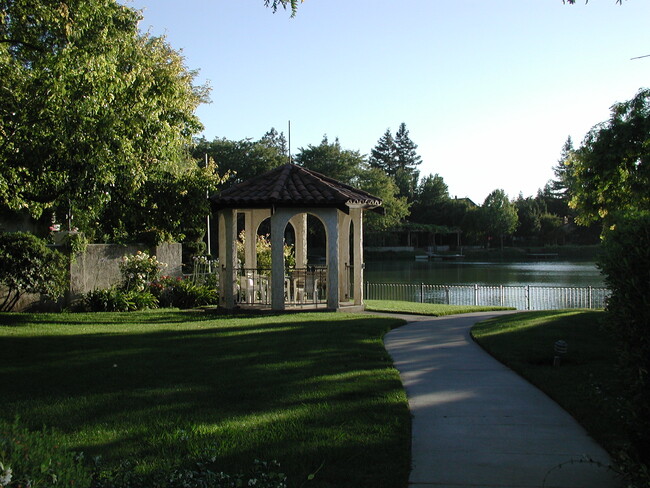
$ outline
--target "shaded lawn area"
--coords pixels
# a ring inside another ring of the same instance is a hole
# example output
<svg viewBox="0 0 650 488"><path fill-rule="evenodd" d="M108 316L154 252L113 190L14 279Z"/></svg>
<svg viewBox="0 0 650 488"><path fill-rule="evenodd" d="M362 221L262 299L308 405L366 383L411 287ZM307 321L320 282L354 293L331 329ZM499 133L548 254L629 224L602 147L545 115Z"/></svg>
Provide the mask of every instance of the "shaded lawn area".
<svg viewBox="0 0 650 488"><path fill-rule="evenodd" d="M19 414L22 423L32 428L55 427L63 445L90 456L101 455L109 468L124 459L137 460L140 472L167 470L196 461L207 451L216 457L216 469L229 473L244 471L256 460L279 460L291 486L300 486L310 474L319 471L307 487L406 487L410 460L410 414L400 378L384 348L383 334L404 322L388 317L331 313L255 316L219 316L203 312L153 311L136 313L54 314L0 314L0 385L0 416L9 420Z"/></svg>
<svg viewBox="0 0 650 488"><path fill-rule="evenodd" d="M605 313L601 311L551 311L528 312L500 317L477 324L472 330L472 336L486 351L537 386L562 406L580 422L594 439L615 456L627 447L628 441L625 418L625 389L620 372L617 368L617 343L615 333L604 327ZM554 345L559 339L568 342L568 353L562 358L560 367L553 367Z"/></svg>
<svg viewBox="0 0 650 488"><path fill-rule="evenodd" d="M422 315L441 316L470 313L475 312L509 310L514 310L513 308L485 306L474 306L452 305L423 303L395 300L366 300L365 302L367 311L396 313L415 314Z"/></svg>

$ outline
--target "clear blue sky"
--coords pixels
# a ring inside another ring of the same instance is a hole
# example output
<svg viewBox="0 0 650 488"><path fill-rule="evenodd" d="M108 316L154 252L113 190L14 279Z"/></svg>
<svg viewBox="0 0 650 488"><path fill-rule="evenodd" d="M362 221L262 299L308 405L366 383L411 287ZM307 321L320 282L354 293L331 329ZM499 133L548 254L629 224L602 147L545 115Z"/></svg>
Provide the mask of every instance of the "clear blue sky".
<svg viewBox="0 0 650 488"><path fill-rule="evenodd" d="M206 138L259 139L271 126L286 134L290 119L292 154L302 147L319 144L323 136L339 139L342 147L368 154L388 127L394 134L401 122L405 122L423 160L420 175L439 173L448 185L451 196L468 197L480 204L493 189L503 188L510 197L534 195L549 179L568 135L577 147L590 127L608 118L611 104L630 99L642 87L650 87L650 58L633 60L629 58L650 54L650 0L624 0L622 7L613 0L593 0L570 6L554 0L305 0L294 19L284 10L274 14L259 0L123 0L128 5L144 11L141 28L157 35L164 34L175 49L182 49L188 68L200 70L199 82L210 80L212 103L198 109Z"/></svg>

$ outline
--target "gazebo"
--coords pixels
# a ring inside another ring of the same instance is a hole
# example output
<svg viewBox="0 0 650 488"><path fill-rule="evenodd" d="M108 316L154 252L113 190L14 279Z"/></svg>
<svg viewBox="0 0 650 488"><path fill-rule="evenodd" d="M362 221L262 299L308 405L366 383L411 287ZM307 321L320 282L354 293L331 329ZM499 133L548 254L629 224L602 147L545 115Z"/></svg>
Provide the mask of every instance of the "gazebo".
<svg viewBox="0 0 650 488"><path fill-rule="evenodd" d="M213 211L217 216L219 229L220 305L225 308L240 306L265 306L275 310L284 310L288 308L321 307L330 310L363 310L363 210L371 210L382 213L381 202L379 198L326 176L288 162L266 173L235 185L210 198ZM307 217L308 213L320 220L325 230L325 266L307 262ZM260 223L270 218L271 269L258 268L256 249L257 234ZM289 224L293 227L295 238L295 267L286 267L284 258L285 230ZM238 217L243 214L244 258L242 263L237 257ZM350 253L350 236L352 236L352 253Z"/></svg>

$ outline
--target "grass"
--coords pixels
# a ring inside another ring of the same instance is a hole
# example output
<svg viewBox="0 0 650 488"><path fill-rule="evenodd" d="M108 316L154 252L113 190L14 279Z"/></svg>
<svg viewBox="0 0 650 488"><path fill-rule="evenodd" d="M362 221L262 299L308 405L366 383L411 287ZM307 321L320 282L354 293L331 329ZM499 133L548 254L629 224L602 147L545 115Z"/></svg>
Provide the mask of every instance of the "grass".
<svg viewBox="0 0 650 488"><path fill-rule="evenodd" d="M187 465L209 450L216 458L217 469L231 473L246 469L256 459L279 460L291 486L301 486L312 473L319 471L306 487L406 487L410 464L410 415L400 379L382 343L384 333L403 322L394 318L331 313L255 316L219 316L203 312L154 311L137 313L52 314L0 314L0 385L0 416L11 421L17 414L29 428L54 427L62 445L90 456L101 455L110 468L123 459L137 460L137 470L146 473Z"/></svg>
<svg viewBox="0 0 650 488"><path fill-rule="evenodd" d="M396 313L415 314L422 315L441 316L485 311L506 310L513 310L512 308L498 307L474 306L464 306L435 304L411 302L406 301L374 300L366 300L365 302L367 311Z"/></svg>
<svg viewBox="0 0 650 488"><path fill-rule="evenodd" d="M471 331L476 341L493 356L530 381L561 405L579 421L596 441L614 455L625 449L628 442L624 417L624 387L617 367L616 336L604 327L605 312L591 311L544 311L508 315L477 324ZM559 340L568 342L568 353L562 358L560 367L553 367L554 343Z"/></svg>

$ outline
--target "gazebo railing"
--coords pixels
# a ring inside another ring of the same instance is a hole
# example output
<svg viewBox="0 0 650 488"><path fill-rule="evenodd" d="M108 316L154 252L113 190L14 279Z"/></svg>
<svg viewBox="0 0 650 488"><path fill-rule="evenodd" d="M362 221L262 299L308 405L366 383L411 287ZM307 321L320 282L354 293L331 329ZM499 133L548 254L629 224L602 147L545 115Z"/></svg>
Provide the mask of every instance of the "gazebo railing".
<svg viewBox="0 0 650 488"><path fill-rule="evenodd" d="M310 266L303 268L291 268L285 271L284 282L284 299L286 304L318 304L327 303L327 267L319 266ZM240 304L259 305L271 305L271 268L237 268L236 281L237 292L235 301Z"/></svg>

